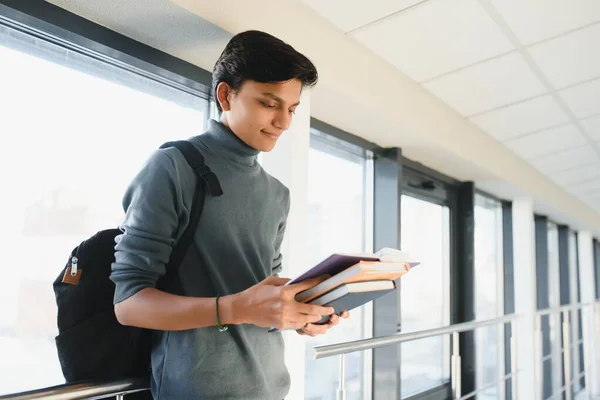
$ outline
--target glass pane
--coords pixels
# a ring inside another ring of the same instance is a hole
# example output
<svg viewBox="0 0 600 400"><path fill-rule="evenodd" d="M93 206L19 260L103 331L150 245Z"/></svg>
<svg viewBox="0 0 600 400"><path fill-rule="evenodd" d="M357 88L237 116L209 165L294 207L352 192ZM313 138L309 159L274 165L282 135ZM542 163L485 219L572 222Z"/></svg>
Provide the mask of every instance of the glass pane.
<svg viewBox="0 0 600 400"><path fill-rule="evenodd" d="M502 207L499 202L476 194L475 205L475 263L475 318L480 321L495 318L503 314L503 282ZM503 325L475 329L476 353L476 388L481 388L504 377L504 366ZM494 385L478 395L478 398L495 399L500 396L499 391L504 385Z"/></svg>
<svg viewBox="0 0 600 400"><path fill-rule="evenodd" d="M571 330L570 334L571 352L571 379L573 382L573 393L578 393L581 389L580 381L577 378L580 372L581 372L579 367L580 361L579 347L578 343L579 339L579 321L578 323L579 313L577 310L572 310L570 314L571 321L570 322ZM569 233L569 270L570 292L570 302L574 304L578 303L578 289L577 260L577 240L575 232L571 231Z"/></svg>
<svg viewBox="0 0 600 400"><path fill-rule="evenodd" d="M309 152L309 175L308 184L309 220L307 229L309 265L314 265L334 252L360 252L373 250L365 248L365 232L373 227L365 227L365 199L367 188L365 183L366 159L358 163L355 157L345 158L323 151L311 148ZM350 341L368 337L368 331L365 327L365 307L352 310L350 319L343 321L343 328L333 329L326 335L306 339L306 350L305 398L313 400L335 399L339 375L339 357L333 357L314 361L312 354L312 347L320 345ZM364 353L349 353L346 358L346 377L347 399L363 399Z"/></svg>
<svg viewBox="0 0 600 400"><path fill-rule="evenodd" d="M1 242L11 250L3 254L5 264L12 266L5 269L3 278L10 282L0 293L0 392L10 393L64 383L56 354L53 336L57 335L55 302L52 283L64 266L72 249L83 240L99 230L117 226L123 218L121 202L126 186L152 151L164 141L192 136L202 132L205 117L206 101L120 69L0 26L0 87L1 131L10 136L10 147L5 146L0 162L0 179L12 194L0 198L0 219L9 229L3 230Z"/></svg>
<svg viewBox="0 0 600 400"><path fill-rule="evenodd" d="M449 325L449 236L449 208L404 195L401 200L401 233L402 249L409 252L411 256L422 263L400 280L400 325L402 332L415 331ZM449 337L434 337L407 343L400 345L402 398L432 388L449 381Z"/></svg>
<svg viewBox="0 0 600 400"><path fill-rule="evenodd" d="M545 394L547 396L553 395L559 392L562 386L562 363L561 320L560 314L554 314L548 315L548 322L543 325L549 326L549 341L550 347L545 354L551 354L551 361L544 366L550 370L544 375L553 383L547 387L552 387L552 391ZM549 307L555 308L560 306L559 245L558 240L558 228L556 224L552 223L548 223L548 295Z"/></svg>

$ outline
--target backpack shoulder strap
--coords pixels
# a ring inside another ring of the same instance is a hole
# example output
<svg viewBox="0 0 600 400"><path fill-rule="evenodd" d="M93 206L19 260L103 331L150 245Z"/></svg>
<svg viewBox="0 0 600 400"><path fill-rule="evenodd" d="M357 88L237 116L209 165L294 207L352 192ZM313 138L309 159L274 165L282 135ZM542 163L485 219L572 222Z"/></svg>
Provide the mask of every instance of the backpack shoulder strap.
<svg viewBox="0 0 600 400"><path fill-rule="evenodd" d="M222 195L223 192L217 177L216 176L205 163L204 157L198 149L191 143L185 140L175 141L165 143L160 148L162 149L172 147L177 148L183 155L189 165L196 172L197 177L205 181L208 186L211 196L216 197Z"/></svg>
<svg viewBox="0 0 600 400"><path fill-rule="evenodd" d="M192 243L205 202L206 188L212 197L222 196L223 192L217 177L205 163L204 157L201 153L193 144L188 141L183 140L179 141L168 142L159 147L162 149L173 147L177 148L183 155L190 166L195 172L197 179L189 223L186 229L172 252L167 268L166 274L161 281L166 281L177 274L177 270L189 248Z"/></svg>

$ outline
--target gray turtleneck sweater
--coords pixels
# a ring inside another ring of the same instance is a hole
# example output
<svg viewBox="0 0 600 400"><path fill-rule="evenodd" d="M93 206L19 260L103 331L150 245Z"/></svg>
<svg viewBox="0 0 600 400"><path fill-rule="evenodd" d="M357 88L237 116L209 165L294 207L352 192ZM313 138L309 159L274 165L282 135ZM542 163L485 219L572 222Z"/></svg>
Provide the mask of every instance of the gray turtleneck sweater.
<svg viewBox="0 0 600 400"><path fill-rule="evenodd" d="M265 172L256 159L258 151L248 146L218 121L210 120L207 133L189 139L204 155L206 163L217 176L225 193L219 197L207 196L193 244L180 266L177 286L165 290L188 296L202 297L235 294L281 271L280 249L289 208L289 191L285 186ZM165 400L208 399L283 399L289 390L290 380L284 361L284 343L281 335L253 325L237 325L224 332L212 327L181 331L156 331L153 335L151 390L155 399ZM197 177L176 148L169 148L155 152L129 186L123 200L126 216L121 228L124 233L118 237L111 277L116 286L114 303L121 302L146 287L155 287L158 279L163 276L172 248L187 226Z"/></svg>

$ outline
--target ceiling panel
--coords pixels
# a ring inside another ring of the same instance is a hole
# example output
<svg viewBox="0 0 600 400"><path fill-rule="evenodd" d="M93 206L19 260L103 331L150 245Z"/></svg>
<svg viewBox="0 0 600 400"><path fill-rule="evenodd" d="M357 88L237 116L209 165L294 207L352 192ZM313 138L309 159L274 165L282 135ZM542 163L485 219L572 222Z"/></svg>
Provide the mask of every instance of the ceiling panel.
<svg viewBox="0 0 600 400"><path fill-rule="evenodd" d="M550 176L552 180L561 185L566 186L574 184L596 178L600 178L600 162L591 164L555 173Z"/></svg>
<svg viewBox="0 0 600 400"><path fill-rule="evenodd" d="M579 121L586 132L591 138L595 140L600 141L600 115Z"/></svg>
<svg viewBox="0 0 600 400"><path fill-rule="evenodd" d="M593 81L558 92L558 93L577 118L583 118L598 114L600 114L600 79L598 79Z"/></svg>
<svg viewBox="0 0 600 400"><path fill-rule="evenodd" d="M351 34L352 37L395 66L418 83L458 68L513 50L513 46L496 25L475 0L457 0L453 1L431 1ZM435 29L422 29L428 26L435 26Z"/></svg>
<svg viewBox="0 0 600 400"><path fill-rule="evenodd" d="M553 86L558 89L600 76L600 51L595 50L600 42L600 23L592 26L552 40L536 45L528 49L534 60Z"/></svg>
<svg viewBox="0 0 600 400"><path fill-rule="evenodd" d="M475 65L426 83L422 85L464 116L468 116L515 102L536 96L545 92L545 88L534 74L520 55L515 52L507 55Z"/></svg>
<svg viewBox="0 0 600 400"><path fill-rule="evenodd" d="M569 31L596 21L600 20L600 1L595 0L490 0L522 43L526 45Z"/></svg>
<svg viewBox="0 0 600 400"><path fill-rule="evenodd" d="M380 56L388 61L414 80L420 82L511 50L514 48L498 27L475 0L457 0L453 1L431 1L355 32L350 35ZM435 29L423 29L427 27L435 27Z"/></svg>
<svg viewBox="0 0 600 400"><path fill-rule="evenodd" d="M575 194L578 196L583 196L587 194L597 193L600 192L600 179L594 179L587 181L583 182L567 187L566 190L571 193Z"/></svg>
<svg viewBox="0 0 600 400"><path fill-rule="evenodd" d="M505 140L523 134L565 123L570 119L567 116L550 95L540 97L526 101L470 118L470 120L476 124L489 134L500 140Z"/></svg>
<svg viewBox="0 0 600 400"><path fill-rule="evenodd" d="M544 173L549 174L561 171L565 171L577 167L600 162L600 157L590 146L583 146L531 160L530 163Z"/></svg>
<svg viewBox="0 0 600 400"><path fill-rule="evenodd" d="M369 1L359 0L301 0L306 4L312 8L323 17L328 20L344 32L348 32L392 14L423 2L425 0L373 0Z"/></svg>
<svg viewBox="0 0 600 400"><path fill-rule="evenodd" d="M567 125L548 130L531 134L507 141L505 145L514 151L523 158L527 160L564 150L580 146L586 144L586 140L583 135L579 132L575 126L571 125Z"/></svg>

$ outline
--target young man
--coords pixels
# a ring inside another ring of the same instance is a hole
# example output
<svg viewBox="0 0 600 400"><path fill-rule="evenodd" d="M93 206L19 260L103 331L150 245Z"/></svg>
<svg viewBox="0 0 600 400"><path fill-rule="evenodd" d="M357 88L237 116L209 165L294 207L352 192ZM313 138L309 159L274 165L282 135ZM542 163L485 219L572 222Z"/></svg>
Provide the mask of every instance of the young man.
<svg viewBox="0 0 600 400"><path fill-rule="evenodd" d="M280 40L263 32L247 31L232 38L215 65L213 73L213 89L220 115L220 122L210 120L207 133L189 139L203 154L207 164L219 179L224 195L217 197L207 196L193 244L179 268L176 288L156 289L157 280L164 275L171 251L187 225L196 183L195 175L179 151L173 148L156 151L131 183L122 201L127 215L122 226L123 234L118 237L111 279L116 283L115 312L121 324L153 329L152 374L151 390L154 399L283 399L289 391L290 379L284 361L284 343L280 333L269 333L269 328L297 329L300 334L321 335L340 321L331 308L301 304L294 300L295 294L314 286L318 280L283 286L289 280L276 276L282 269L281 246L290 204L289 189L264 171L255 158L260 151L270 151L290 124L303 88L315 85L318 72L308 59ZM329 325L312 325L323 315L331 315ZM229 327L226 331L217 327L218 322Z"/></svg>

